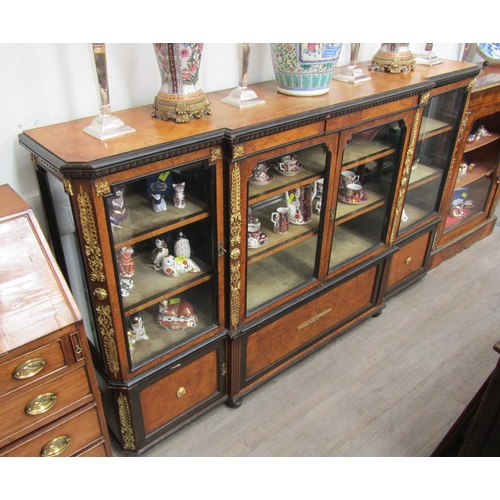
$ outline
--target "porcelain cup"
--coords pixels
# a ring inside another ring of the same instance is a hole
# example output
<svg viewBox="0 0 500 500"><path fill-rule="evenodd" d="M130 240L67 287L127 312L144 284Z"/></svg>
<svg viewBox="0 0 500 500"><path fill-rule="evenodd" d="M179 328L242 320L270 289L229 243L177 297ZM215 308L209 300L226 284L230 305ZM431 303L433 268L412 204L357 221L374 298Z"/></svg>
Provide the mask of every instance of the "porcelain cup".
<svg viewBox="0 0 500 500"><path fill-rule="evenodd" d="M293 172L297 170L298 168L298 160L296 155L287 155L282 157L281 158L280 169L286 172Z"/></svg>
<svg viewBox="0 0 500 500"><path fill-rule="evenodd" d="M269 180L267 171L269 167L267 165L263 164L259 164L254 170L251 176L251 180L254 182L259 183L265 183Z"/></svg>
<svg viewBox="0 0 500 500"><path fill-rule="evenodd" d="M351 184L358 183L360 178L358 174L357 176L354 171L343 171L341 174L341 187L345 187L349 184Z"/></svg>
<svg viewBox="0 0 500 500"><path fill-rule="evenodd" d="M354 183L350 183L345 186L345 195L348 197L354 197L359 194L360 194L362 187L361 185Z"/></svg>

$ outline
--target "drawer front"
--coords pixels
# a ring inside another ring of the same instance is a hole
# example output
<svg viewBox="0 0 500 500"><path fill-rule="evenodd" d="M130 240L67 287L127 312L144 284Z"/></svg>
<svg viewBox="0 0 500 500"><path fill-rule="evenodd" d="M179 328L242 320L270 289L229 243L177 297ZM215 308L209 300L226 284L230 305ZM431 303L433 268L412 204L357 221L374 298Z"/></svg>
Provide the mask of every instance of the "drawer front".
<svg viewBox="0 0 500 500"><path fill-rule="evenodd" d="M0 447L44 425L83 404L92 400L92 394L84 366L65 375L20 394L16 393L16 397L0 404Z"/></svg>
<svg viewBox="0 0 500 500"><path fill-rule="evenodd" d="M9 392L25 386L67 366L61 339L39 348L16 358L0 362L0 396Z"/></svg>
<svg viewBox="0 0 500 500"><path fill-rule="evenodd" d="M78 410L19 440L12 444L0 449L0 456L23 457L58 456L63 457L75 455L102 436L101 430L95 405L88 408Z"/></svg>
<svg viewBox="0 0 500 500"><path fill-rule="evenodd" d="M104 442L102 442L93 445L83 451L76 456L80 457L106 457L110 456L107 451Z"/></svg>
<svg viewBox="0 0 500 500"><path fill-rule="evenodd" d="M271 367L319 335L353 315L372 305L378 267L373 267L312 301L300 307L291 313L248 336L246 348L246 380L266 369Z"/></svg>
<svg viewBox="0 0 500 500"><path fill-rule="evenodd" d="M401 247L399 251L394 254L391 263L387 287L390 288L415 273L423 269L431 236L432 233L426 233L412 241Z"/></svg>
<svg viewBox="0 0 500 500"><path fill-rule="evenodd" d="M143 416L144 429L146 436L166 424L219 393L219 371L217 351L211 350L210 352L182 367L142 390L140 394L140 398Z"/></svg>

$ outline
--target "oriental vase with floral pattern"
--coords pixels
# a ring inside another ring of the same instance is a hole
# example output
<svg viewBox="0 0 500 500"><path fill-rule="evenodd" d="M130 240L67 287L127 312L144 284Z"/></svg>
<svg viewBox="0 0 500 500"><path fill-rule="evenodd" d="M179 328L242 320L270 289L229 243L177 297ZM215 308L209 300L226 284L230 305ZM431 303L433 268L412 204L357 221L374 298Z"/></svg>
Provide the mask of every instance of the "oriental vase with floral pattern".
<svg viewBox="0 0 500 500"><path fill-rule="evenodd" d="M203 47L203 43L154 43L153 45L161 78L161 88L154 100L152 116L164 120L173 120L179 123L189 122L191 118L198 118L211 113L210 104L199 84L199 72Z"/></svg>

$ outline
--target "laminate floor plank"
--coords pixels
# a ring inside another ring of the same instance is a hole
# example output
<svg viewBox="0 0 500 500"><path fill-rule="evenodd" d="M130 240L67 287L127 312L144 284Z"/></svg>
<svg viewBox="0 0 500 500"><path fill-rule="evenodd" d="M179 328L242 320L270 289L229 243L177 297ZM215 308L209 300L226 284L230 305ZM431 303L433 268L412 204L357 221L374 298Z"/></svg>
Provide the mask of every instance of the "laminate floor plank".
<svg viewBox="0 0 500 500"><path fill-rule="evenodd" d="M287 457L422 457L430 455L496 365L499 356L492 347L500 338L500 252L500 229L496 227L494 233L431 270L425 277L391 298L380 316L368 319L337 338L244 397L240 408L233 409L220 405L183 428L145 453L145 457ZM115 446L115 456L122 456Z"/></svg>

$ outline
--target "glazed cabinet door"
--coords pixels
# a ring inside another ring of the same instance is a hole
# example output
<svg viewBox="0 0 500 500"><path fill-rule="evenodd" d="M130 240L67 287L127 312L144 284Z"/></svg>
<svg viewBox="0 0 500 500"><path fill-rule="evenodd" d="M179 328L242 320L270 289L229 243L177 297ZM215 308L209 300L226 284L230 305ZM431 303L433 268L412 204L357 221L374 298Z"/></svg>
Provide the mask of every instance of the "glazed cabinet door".
<svg viewBox="0 0 500 500"><path fill-rule="evenodd" d="M231 195L231 257L239 256L238 261L231 264L231 327L249 321L256 313L282 303L298 292L315 286L318 282L321 240L325 217L321 208L321 196L330 176L330 165L337 138L336 134L327 141L323 138L312 141L302 141L290 146L278 148L246 158L232 166ZM234 211L234 204L241 199L241 212Z"/></svg>
<svg viewBox="0 0 500 500"><path fill-rule="evenodd" d="M464 229L480 219L484 219L489 216L490 208L498 182L497 178L500 155L500 111L486 116L471 115L469 119L473 120L468 130L462 155L459 159L458 170L447 212L444 227L444 241L450 233Z"/></svg>
<svg viewBox="0 0 500 500"><path fill-rule="evenodd" d="M327 211L331 218L330 246L328 254L328 274L339 273L347 264L365 259L384 249L388 245L393 218L393 201L400 172L400 165L408 134L412 123L413 111L398 114L389 120L385 118L360 126L342 131L340 135L339 148L339 167L336 172L337 178L335 184L338 188L331 202L327 200Z"/></svg>
<svg viewBox="0 0 500 500"><path fill-rule="evenodd" d="M157 169L132 178L120 176L110 179L110 191L105 197L104 207L109 228L110 252L114 262L116 285L130 372L166 354L219 332L224 327L222 294L223 268L217 249L223 245L223 215L218 207L221 202L220 159L212 163L206 155L183 163L179 160L159 162Z"/></svg>
<svg viewBox="0 0 500 500"><path fill-rule="evenodd" d="M462 86L457 88L439 93L432 94L428 102L424 107L422 119L409 175L408 189L401 218L398 237L436 217L438 212L444 187L452 161L464 107L468 94L468 86Z"/></svg>

